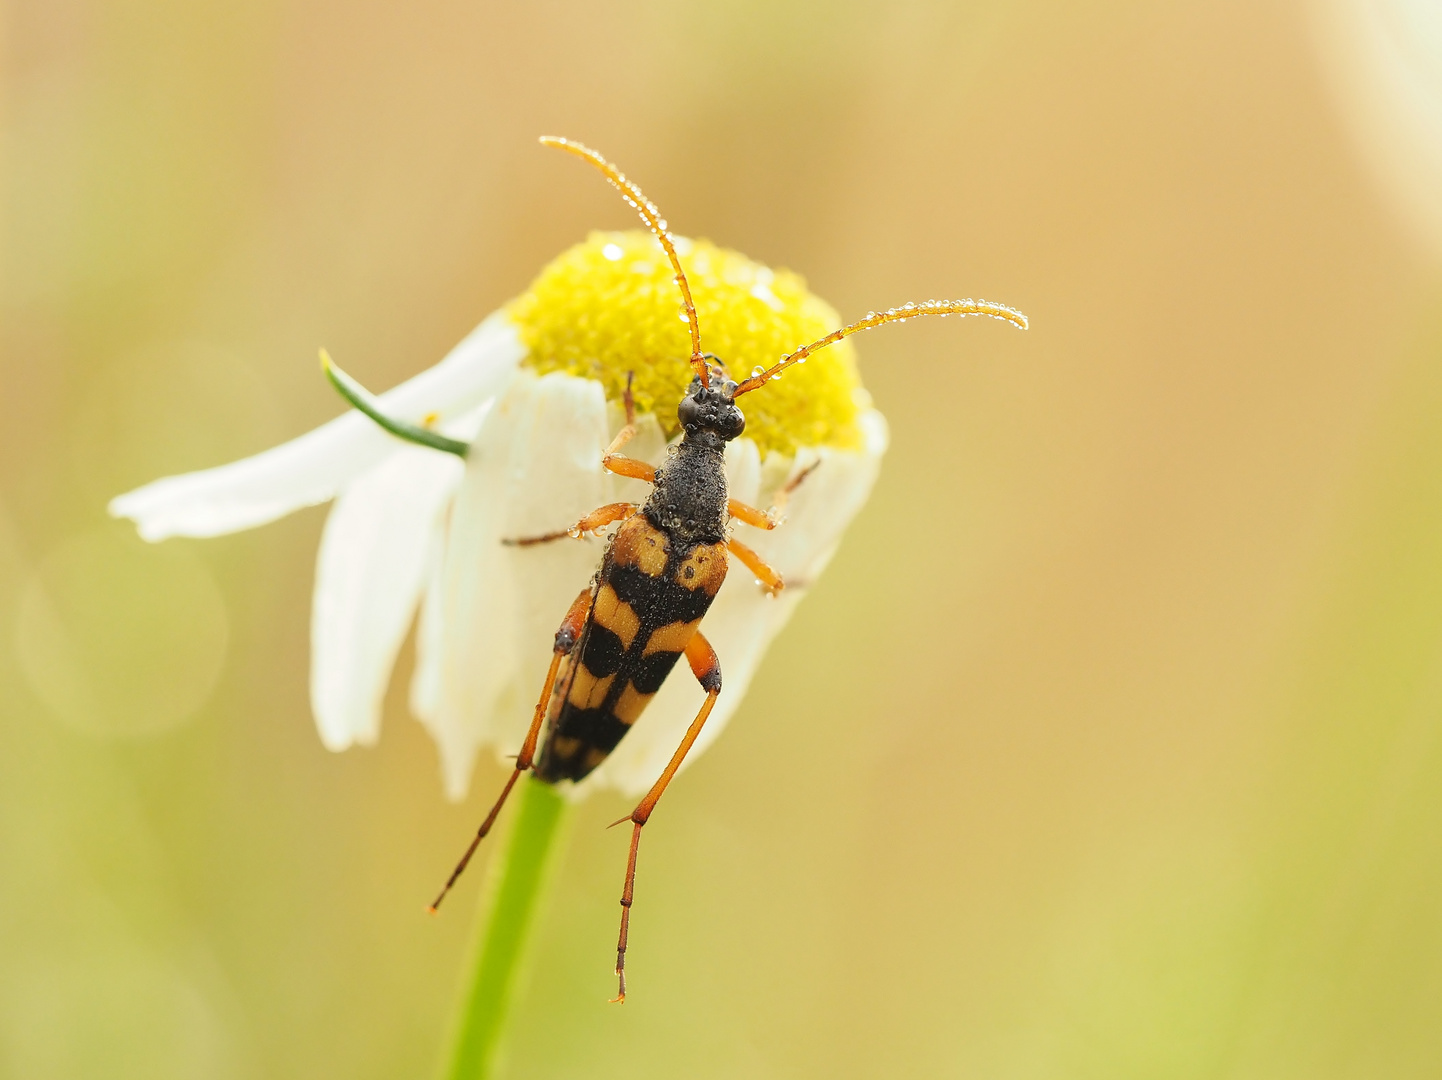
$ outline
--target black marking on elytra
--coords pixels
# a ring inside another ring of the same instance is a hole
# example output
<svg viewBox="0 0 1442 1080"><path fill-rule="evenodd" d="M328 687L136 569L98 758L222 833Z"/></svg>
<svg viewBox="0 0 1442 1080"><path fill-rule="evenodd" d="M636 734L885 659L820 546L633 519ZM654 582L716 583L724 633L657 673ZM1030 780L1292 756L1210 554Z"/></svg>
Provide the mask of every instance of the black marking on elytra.
<svg viewBox="0 0 1442 1080"><path fill-rule="evenodd" d="M681 652L669 652L659 651L648 656L642 657L637 663L631 674L631 681L639 693L652 694L659 690L665 679L681 656Z"/></svg>
<svg viewBox="0 0 1442 1080"><path fill-rule="evenodd" d="M710 607L713 598L700 589L690 589L671 580L672 568L684 561L691 553L690 548L680 553L673 554L663 577L653 577L632 566L611 567L609 581L620 599L630 604L641 620L641 629L635 641L641 641L642 634L671 622L690 622L702 617Z"/></svg>
<svg viewBox="0 0 1442 1080"><path fill-rule="evenodd" d="M617 634L606 627L593 622L582 652L582 660L589 672L600 679L620 671L626 651L621 639Z"/></svg>
<svg viewBox="0 0 1442 1080"><path fill-rule="evenodd" d="M578 756L584 757L584 750L593 747L610 753L630 728L604 707L597 707L581 709L573 707L566 718L566 723L560 734L580 739L582 748Z"/></svg>

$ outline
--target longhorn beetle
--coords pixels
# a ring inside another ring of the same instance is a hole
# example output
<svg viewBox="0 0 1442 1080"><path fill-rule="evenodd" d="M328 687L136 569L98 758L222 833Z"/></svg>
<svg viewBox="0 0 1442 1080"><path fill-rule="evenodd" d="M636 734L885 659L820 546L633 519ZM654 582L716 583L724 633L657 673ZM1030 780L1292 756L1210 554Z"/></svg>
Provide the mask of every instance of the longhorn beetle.
<svg viewBox="0 0 1442 1080"><path fill-rule="evenodd" d="M429 910L434 913L465 868L522 774L533 769L543 782L581 781L604 760L631 728L683 654L706 697L660 777L626 818L633 824L621 901L622 910L617 950L618 1004L626 999L624 967L639 845L643 828L701 730L722 689L721 664L699 627L727 574L729 552L774 594L785 587L781 575L729 532L732 519L768 530L779 526L787 497L811 470L805 470L785 485L765 512L729 498L722 457L726 443L741 435L746 425L736 399L761 388L817 350L863 330L924 315L989 315L1027 327L1025 315L1002 305L980 300L930 301L872 313L786 355L770 368L758 368L740 383L731 380L721 359L703 351L696 309L666 221L638 187L598 153L572 140L547 136L541 143L574 154L597 168L643 219L670 259L689 329L693 378L677 410L683 436L660 468L620 454L637 429L629 378L624 400L626 421L601 458L606 471L655 485L644 504L616 503L598 508L567 530L508 542L523 545L580 537L619 522L592 582L576 597L555 636L553 656L511 776Z"/></svg>

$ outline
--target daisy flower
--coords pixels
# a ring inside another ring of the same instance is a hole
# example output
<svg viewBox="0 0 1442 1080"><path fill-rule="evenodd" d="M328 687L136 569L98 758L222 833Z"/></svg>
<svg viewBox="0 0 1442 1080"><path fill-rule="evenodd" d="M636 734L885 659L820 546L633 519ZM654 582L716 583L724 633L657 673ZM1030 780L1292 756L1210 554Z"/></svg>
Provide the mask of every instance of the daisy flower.
<svg viewBox="0 0 1442 1080"><path fill-rule="evenodd" d="M112 500L111 513L136 520L143 537L208 536L261 524L300 507L335 499L320 543L312 619L311 701L323 742L334 750L378 739L382 699L400 646L420 608L411 707L438 743L447 794L464 797L478 752L488 747L515 762L510 778L430 909L433 914L468 864L520 776L532 766L544 718L553 724L516 828L534 816L538 843L524 858L533 871L555 831L557 800L548 784L646 794L634 811L616 962L620 1003L627 999L624 966L640 832L679 765L696 759L735 711L769 643L834 553L842 533L870 493L887 443L886 425L861 386L849 334L925 315L988 315L1027 327L1020 312L982 300L932 301L870 314L847 327L792 274L771 270L713 244L676 239L645 194L596 152L563 138L541 138L597 166L651 230L593 235L546 267L527 292L484 322L435 367L376 399L321 355L326 374L356 411L264 454L219 468L164 479ZM511 946L496 964L479 963L455 1050L455 1062L490 1061L517 949ZM525 933L500 911L531 912L539 876L505 868L496 887L514 902L495 906L484 937ZM598 552L556 541L618 519L624 522L594 575ZM707 697L693 718L689 680L665 678L684 651ZM745 376L738 384L702 346L701 323L709 345ZM732 554L749 570L721 591ZM770 388L743 416L735 399ZM788 528L778 529L783 503L791 507ZM568 661L567 690L554 681Z"/></svg>
<svg viewBox="0 0 1442 1080"><path fill-rule="evenodd" d="M229 465L162 479L112 500L110 513L135 521L145 540L213 536L261 525L298 509L333 500L318 552L312 615L311 703L322 742L333 751L377 742L382 702L397 654L414 621L418 630L410 706L438 744L446 794L464 797L478 752L517 753L552 655L556 623L600 562L601 541L514 547L501 541L562 530L606 502L645 500L646 485L602 470L601 453L624 421L619 403L629 376L641 427L625 453L659 466L679 429L675 410L691 378L686 320L678 317L676 285L664 251L649 232L595 233L548 265L525 293L483 322L435 366L375 399L376 412L416 424L453 442L450 454L402 441L356 410L280 446ZM887 442L887 426L860 383L852 343L841 340L747 401L745 435L727 446L726 475L733 498L763 508L789 479L817 465L790 497L784 526L770 532L737 522L745 543L782 574L789 587L774 597L740 566L705 617L705 632L725 665L726 689L688 761L718 735L739 703L769 644L826 565L873 485ZM794 274L768 269L735 252L678 237L676 241L708 347L741 375L839 327L838 316ZM645 790L661 772L695 713L695 687L677 677L668 681L624 741L578 788L611 787L631 795Z"/></svg>
<svg viewBox="0 0 1442 1080"><path fill-rule="evenodd" d="M378 739L382 699L401 643L420 609L410 706L438 743L446 793L463 798L479 751L515 758L537 707L530 698L552 664L555 622L598 563L598 550L575 544L519 545L506 541L555 534L601 505L644 502L645 485L602 469L605 449L625 422L619 401L634 401L640 420L625 455L659 467L681 429L676 410L695 374L707 379L698 326L706 326L706 344L746 378L734 394L769 388L746 407L745 437L726 436L724 466L729 497L757 508L790 499L786 528L731 525L754 534L740 541L789 586L779 594L743 572L722 591L705 616L705 635L725 665L727 690L685 760L690 763L717 736L742 698L768 644L833 555L842 534L869 494L887 444L887 427L860 384L850 333L923 315L984 314L1027 326L1020 312L983 301L933 301L870 315L848 327L793 274L775 271L707 242L671 237L654 204L599 155L566 139L542 139L600 167L652 230L597 234L553 260L523 295L485 321L436 366L375 400L322 356L327 375L358 409L291 442L232 465L160 480L113 500L111 513L134 520L145 539L214 535L260 524L302 507L334 499L319 551L312 619L311 701L322 741L334 751ZM663 772L692 721L694 694L685 679L668 679L625 737L575 788L607 787L640 794Z"/></svg>

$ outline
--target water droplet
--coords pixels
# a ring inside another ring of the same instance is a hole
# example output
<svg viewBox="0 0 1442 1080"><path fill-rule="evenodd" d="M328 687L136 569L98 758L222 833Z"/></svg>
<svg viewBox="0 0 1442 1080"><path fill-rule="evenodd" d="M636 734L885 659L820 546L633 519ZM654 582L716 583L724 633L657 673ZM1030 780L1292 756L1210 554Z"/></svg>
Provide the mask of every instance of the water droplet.
<svg viewBox="0 0 1442 1080"><path fill-rule="evenodd" d="M797 363L802 364L806 363L809 358L809 354L805 354L797 358Z"/></svg>
<svg viewBox="0 0 1442 1080"><path fill-rule="evenodd" d="M765 369L762 365L757 365L750 371L750 377L755 378L759 377L764 373Z"/></svg>

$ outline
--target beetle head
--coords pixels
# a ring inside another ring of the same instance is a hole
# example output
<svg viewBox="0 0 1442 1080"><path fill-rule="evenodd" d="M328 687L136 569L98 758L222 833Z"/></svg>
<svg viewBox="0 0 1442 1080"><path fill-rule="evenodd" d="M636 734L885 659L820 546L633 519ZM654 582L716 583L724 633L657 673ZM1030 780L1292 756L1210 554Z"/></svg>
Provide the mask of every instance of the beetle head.
<svg viewBox="0 0 1442 1080"><path fill-rule="evenodd" d="M678 407L678 419L687 437L711 435L721 443L728 442L741 435L745 427L745 419L738 407L733 403L737 384L726 376L724 369L712 364L709 373L709 386L704 386L699 376L693 378L686 394Z"/></svg>

